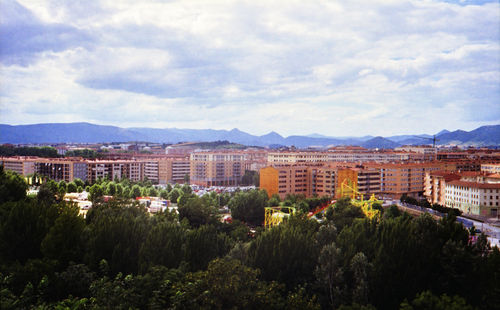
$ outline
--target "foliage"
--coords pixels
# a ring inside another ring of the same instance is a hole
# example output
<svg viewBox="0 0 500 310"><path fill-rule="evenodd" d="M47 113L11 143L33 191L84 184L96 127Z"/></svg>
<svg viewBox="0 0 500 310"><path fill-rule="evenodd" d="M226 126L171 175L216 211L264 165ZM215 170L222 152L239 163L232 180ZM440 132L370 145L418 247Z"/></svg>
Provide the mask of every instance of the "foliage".
<svg viewBox="0 0 500 310"><path fill-rule="evenodd" d="M475 242L469 241L469 231L457 222L453 214L438 221L427 215L414 218L390 206L380 220L365 219L346 199L328 211L327 220L320 223L301 214L291 216L279 226L268 229L259 226L252 230L244 223L236 219L231 223L222 223L218 220L216 207L224 204L230 196L211 193L200 198L177 187L170 191L181 193L179 216L169 212L161 212L151 215L134 200L120 196L120 188L128 194L136 184L140 191L153 188L125 180L118 181L100 180L97 186L106 190L116 183L116 198L106 202L97 198L85 219L79 216L77 207L65 202L57 202L63 183L44 182L36 198L15 194L20 177L2 172L3 200L0 204L0 309L316 309L322 308L355 309L496 309L500 301L500 250L496 247L490 247L484 234L478 235ZM229 204L235 211L247 198L264 206L269 202L258 191L236 194ZM324 198L305 199L297 196L288 196L288 202L305 209L305 203L311 208Z"/></svg>
<svg viewBox="0 0 500 310"><path fill-rule="evenodd" d="M437 211L443 213L452 214L455 216L459 216L463 213L461 211L455 208L450 208L440 205L436 203L431 205L426 199L424 199L418 200L412 197L410 197L405 194L403 194L400 199L400 201L406 203L419 206L425 208L429 208Z"/></svg>
<svg viewBox="0 0 500 310"><path fill-rule="evenodd" d="M264 279L278 281L284 283L288 288L292 288L299 284L310 282L313 277L313 272L316 264L318 252L318 248L314 242L311 242L314 238L317 228L314 220L310 220L306 218L296 218L290 220L282 225L276 226L260 234L250 245L248 252L248 263L252 266L262 270Z"/></svg>
<svg viewBox="0 0 500 310"><path fill-rule="evenodd" d="M244 174L241 179L241 185L245 186L249 186L252 185L258 187L260 182L259 172L251 170L246 170Z"/></svg>
<svg viewBox="0 0 500 310"><path fill-rule="evenodd" d="M342 198L337 201L333 207L328 207L326 214L326 218L330 221L336 226L340 232L344 227L352 225L355 219L366 217L360 207L355 206L350 203L350 198Z"/></svg>
<svg viewBox="0 0 500 310"><path fill-rule="evenodd" d="M217 215L217 211L215 207L207 203L207 201L198 197L194 195L192 196L182 195L179 199L178 207L179 217L180 220L186 218L189 222L191 226L196 227L207 224L216 223L218 220ZM187 200L184 203L184 198Z"/></svg>
<svg viewBox="0 0 500 310"><path fill-rule="evenodd" d="M230 208L232 217L252 225L261 225L264 220L264 210L268 203L268 199L267 194L263 191L257 189L244 192L238 192L229 202L229 208Z"/></svg>
<svg viewBox="0 0 500 310"><path fill-rule="evenodd" d="M144 242L141 247L139 255L139 260L140 270L145 271L154 266L159 265L171 268L177 268L179 265L183 257L183 246L186 241L187 232L185 228L176 223L168 222L161 222L150 230Z"/></svg>
<svg viewBox="0 0 500 310"><path fill-rule="evenodd" d="M74 150L68 151L65 153L65 157L81 157L89 159L95 159L98 157L98 153L94 150L88 149L77 149L79 150Z"/></svg>
<svg viewBox="0 0 500 310"><path fill-rule="evenodd" d="M46 146L42 147L16 147L8 145L0 145L0 156L4 157L15 156L27 156L48 157L52 157L54 158L59 157L55 148Z"/></svg>
<svg viewBox="0 0 500 310"><path fill-rule="evenodd" d="M455 296L451 297L446 294L444 294L438 297L429 291L425 291L416 296L414 300L410 304L406 301L401 304L401 310L473 310L472 306L467 304L467 302L463 298L459 296Z"/></svg>
<svg viewBox="0 0 500 310"><path fill-rule="evenodd" d="M190 231L187 235L185 247L185 259L192 271L205 269L210 261L215 258L223 256L228 253L232 246L231 240L224 234L217 231L213 225L205 225Z"/></svg>
<svg viewBox="0 0 500 310"><path fill-rule="evenodd" d="M28 187L26 183L22 177L15 173L9 170L5 171L4 170L2 165L0 165L0 203L11 201L17 201L26 198L26 191Z"/></svg>
<svg viewBox="0 0 500 310"><path fill-rule="evenodd" d="M88 199L94 203L95 203L101 200L105 193L105 189L100 185L99 184L95 184L91 186L89 191L89 195Z"/></svg>
<svg viewBox="0 0 500 310"><path fill-rule="evenodd" d="M59 261L61 264L66 265L71 261L75 262L79 260L83 254L84 247L82 237L85 225L85 222L83 218L79 216L79 211L78 207L70 205L63 206L63 207L53 225L46 235L41 244L41 250L45 257Z"/></svg>

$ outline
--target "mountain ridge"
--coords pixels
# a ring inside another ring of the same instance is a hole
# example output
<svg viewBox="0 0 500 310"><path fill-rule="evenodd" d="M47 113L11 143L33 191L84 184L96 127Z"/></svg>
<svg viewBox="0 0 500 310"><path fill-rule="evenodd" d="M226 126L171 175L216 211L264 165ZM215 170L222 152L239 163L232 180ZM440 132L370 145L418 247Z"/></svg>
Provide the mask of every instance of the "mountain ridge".
<svg viewBox="0 0 500 310"><path fill-rule="evenodd" d="M200 129L158 128L136 127L125 128L108 125L99 125L86 122L79 122L75 123L46 123L22 125L14 125L0 124L0 143L26 144L59 143L93 143L143 141L160 143L197 142L207 142L224 140L249 146L268 146L272 145L295 146L301 148L316 146L324 147L339 145L355 145L370 148L392 148L403 145L413 145L432 144L432 135L400 135L385 137L378 136L346 137L325 136L317 134L309 135L293 135L285 137L274 131L259 136L250 134L235 128L230 130ZM479 127L471 131L457 130L453 131L443 130L436 134L436 145L484 146L500 146L500 125L489 125Z"/></svg>

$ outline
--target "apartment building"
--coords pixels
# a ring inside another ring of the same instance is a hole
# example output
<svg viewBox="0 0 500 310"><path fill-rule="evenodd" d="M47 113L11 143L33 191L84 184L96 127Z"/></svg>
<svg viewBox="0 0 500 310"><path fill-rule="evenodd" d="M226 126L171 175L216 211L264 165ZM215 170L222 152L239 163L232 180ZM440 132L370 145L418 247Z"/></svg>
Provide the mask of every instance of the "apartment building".
<svg viewBox="0 0 500 310"><path fill-rule="evenodd" d="M89 182L92 183L100 179L122 179L126 178L131 181L136 182L140 181L144 179L144 163L139 161L127 160L94 160L92 161L87 161L88 169L88 175L87 177Z"/></svg>
<svg viewBox="0 0 500 310"><path fill-rule="evenodd" d="M190 155L190 183L203 186L235 186L239 184L244 173L245 165L245 154L238 152L195 152Z"/></svg>
<svg viewBox="0 0 500 310"><path fill-rule="evenodd" d="M331 165L316 166L300 165L288 165L270 166L260 170L260 188L266 190L269 196L277 193L282 199L288 194L302 194L309 198L314 195L321 196L339 197L341 190L341 185L344 180L348 180L348 184L362 194L367 195L380 193L380 173L378 169L361 167L353 168L331 164Z"/></svg>
<svg viewBox="0 0 500 310"><path fill-rule="evenodd" d="M269 197L275 194L279 195L281 199L284 199L287 194L301 194L305 196L310 196L308 193L308 169L306 166L302 166L288 165L290 166L270 167L262 168L260 171L260 188L266 190L269 196Z"/></svg>
<svg viewBox="0 0 500 310"><path fill-rule="evenodd" d="M0 159L0 164L4 165L4 169L14 171L21 175L25 176L36 173L43 176L59 181L63 180L69 182L77 178L84 180L87 180L87 169L88 167L85 161L80 158L72 158L68 159L52 158L28 157L19 156L17 157L5 157Z"/></svg>
<svg viewBox="0 0 500 310"><path fill-rule="evenodd" d="M498 211L500 199L500 183L490 183L470 182L459 180L447 182L445 192L445 207L456 208L465 213L490 217L498 217Z"/></svg>
<svg viewBox="0 0 500 310"><path fill-rule="evenodd" d="M338 167L330 165L327 165L319 167L309 167L308 170L309 177L307 196L311 196L315 194L321 197L326 195L331 197L335 196L336 190Z"/></svg>
<svg viewBox="0 0 500 310"><path fill-rule="evenodd" d="M159 160L146 160L141 163L143 163L143 167L144 179L146 179L150 181L154 184L158 184L159 182Z"/></svg>
<svg viewBox="0 0 500 310"><path fill-rule="evenodd" d="M425 173L435 171L442 170L442 163L436 162L430 162L426 163L400 163L372 164L368 163L364 166L380 169L380 193L385 196L398 199L404 194L414 197L419 197L423 195L424 187Z"/></svg>
<svg viewBox="0 0 500 310"><path fill-rule="evenodd" d="M400 152L406 152L419 153L424 155L424 160L436 160L437 156L437 148L429 146L421 146L423 145L417 146L410 145L407 145L403 146L394 148L395 151Z"/></svg>
<svg viewBox="0 0 500 310"><path fill-rule="evenodd" d="M303 165L328 162L340 162L344 163L365 162L391 162L414 161L423 161L428 157L425 153L403 152L376 152L367 150L365 151L348 151L334 150L336 151L320 152L305 152L301 151L287 152L268 152L268 165L293 164Z"/></svg>
<svg viewBox="0 0 500 310"><path fill-rule="evenodd" d="M13 171L21 175L26 176L35 173L35 163L36 157L27 157L19 156L17 157L4 157L0 158L0 165L4 166L4 169Z"/></svg>
<svg viewBox="0 0 500 310"><path fill-rule="evenodd" d="M451 181L460 180L461 176L457 172L441 171L434 171L430 172L426 172L425 177L424 184L424 195L427 200L432 204L436 203L444 206L445 204L446 184Z"/></svg>
<svg viewBox="0 0 500 310"><path fill-rule="evenodd" d="M158 161L158 179L160 184L175 183L185 183L186 178L190 176L190 162L189 158L177 157L179 158L165 158Z"/></svg>
<svg viewBox="0 0 500 310"><path fill-rule="evenodd" d="M457 171L479 171L481 170L481 166L484 162L480 160L449 160L447 161L442 161L443 169L444 170L452 172Z"/></svg>
<svg viewBox="0 0 500 310"><path fill-rule="evenodd" d="M481 166L480 170L483 172L487 172L491 173L498 174L500 175L500 163L489 163L485 164L481 164Z"/></svg>

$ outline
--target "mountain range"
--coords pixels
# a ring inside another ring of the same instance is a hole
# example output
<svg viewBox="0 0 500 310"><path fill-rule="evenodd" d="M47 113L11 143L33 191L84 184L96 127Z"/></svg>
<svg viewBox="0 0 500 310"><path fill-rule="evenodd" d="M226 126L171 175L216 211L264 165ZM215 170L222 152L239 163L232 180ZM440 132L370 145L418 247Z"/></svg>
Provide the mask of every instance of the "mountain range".
<svg viewBox="0 0 500 310"><path fill-rule="evenodd" d="M376 136L350 137L338 137L313 134L306 136L295 135L286 137L274 132L259 136L252 135L235 128L231 130L193 129L186 129L168 128L164 129L150 128L125 128L85 123L48 123L44 124L18 125L0 124L0 143L25 144L64 143L87 143L139 141L163 143L196 142L208 142L222 140L252 146L293 146L301 148L310 147L322 147L338 145L354 145L369 148L392 148L403 145L411 145L432 144L433 135L400 135L385 137ZM469 132L461 130L451 131L443 130L435 135L437 145L482 146L500 146L500 125L483 126Z"/></svg>

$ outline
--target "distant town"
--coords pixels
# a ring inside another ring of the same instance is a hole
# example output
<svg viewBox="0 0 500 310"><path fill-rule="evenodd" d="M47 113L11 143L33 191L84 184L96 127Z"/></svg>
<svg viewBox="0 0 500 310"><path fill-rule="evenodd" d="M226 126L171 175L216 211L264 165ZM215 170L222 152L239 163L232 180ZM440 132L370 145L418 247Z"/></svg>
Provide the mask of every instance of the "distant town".
<svg viewBox="0 0 500 310"><path fill-rule="evenodd" d="M38 176L68 183L78 179L90 185L101 179L116 180L127 179L133 182L148 180L153 184L164 186L168 184L189 184L201 187L233 187L253 185L266 190L269 196L277 194L283 199L288 194L301 195L307 197L320 196L339 197L341 184L347 177L362 195L398 199L404 195L418 199L425 198L430 202L457 209L468 214L494 218L498 217L500 181L500 150L484 148L435 147L431 145L405 146L389 149L377 150L354 146L340 146L319 150L284 147L277 149L247 147L224 141L201 143L183 143L172 145L149 143L56 144L42 147L3 145L0 163L8 170L14 171L25 177ZM21 156L22 150L26 153L39 151L42 156ZM15 156L4 156L7 154L18 154Z"/></svg>

